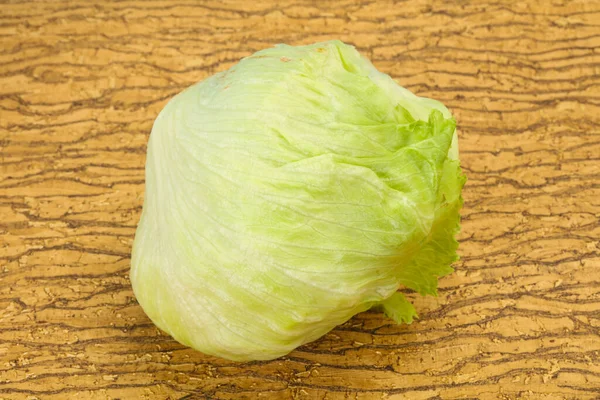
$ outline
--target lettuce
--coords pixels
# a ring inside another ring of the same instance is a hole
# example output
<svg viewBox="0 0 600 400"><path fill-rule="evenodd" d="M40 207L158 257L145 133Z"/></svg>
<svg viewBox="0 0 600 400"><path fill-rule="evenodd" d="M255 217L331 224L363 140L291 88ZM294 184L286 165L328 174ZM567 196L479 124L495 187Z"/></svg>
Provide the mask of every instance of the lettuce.
<svg viewBox="0 0 600 400"><path fill-rule="evenodd" d="M175 96L157 117L148 143L145 201L132 252L131 281L137 299L154 324L184 344L211 355L239 361L274 359L316 339L358 313L377 306L397 322L411 323L417 312L397 289L405 287L424 295L436 295L438 278L452 272L451 263L455 261L464 178L459 165L455 120L440 102L416 96L376 69L352 47L337 40L298 47L281 45L255 53L226 71L210 77Z"/></svg>

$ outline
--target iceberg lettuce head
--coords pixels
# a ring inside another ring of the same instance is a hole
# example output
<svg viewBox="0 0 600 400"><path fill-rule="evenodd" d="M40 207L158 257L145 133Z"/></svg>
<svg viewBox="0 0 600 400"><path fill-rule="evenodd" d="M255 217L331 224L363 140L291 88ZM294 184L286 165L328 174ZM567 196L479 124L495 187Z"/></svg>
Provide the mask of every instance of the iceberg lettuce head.
<svg viewBox="0 0 600 400"><path fill-rule="evenodd" d="M398 322L410 323L416 315L414 307L397 289L409 288L423 295L436 295L438 278L452 272L451 263L455 261L464 178L459 165L455 120L441 102L418 97L378 70L352 47L337 40L298 47L281 45L255 53L224 72L218 73L174 96L156 119L148 145L144 207L134 243L130 276L137 300L154 323L180 342L208 354L239 361L272 359L286 354L302 344L313 341L356 314L376 306Z"/></svg>

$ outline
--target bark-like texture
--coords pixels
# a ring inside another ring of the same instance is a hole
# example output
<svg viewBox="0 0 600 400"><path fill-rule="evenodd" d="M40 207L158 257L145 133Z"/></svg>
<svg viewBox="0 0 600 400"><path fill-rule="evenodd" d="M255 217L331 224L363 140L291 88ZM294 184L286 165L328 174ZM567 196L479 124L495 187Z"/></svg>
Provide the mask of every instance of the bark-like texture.
<svg viewBox="0 0 600 400"><path fill-rule="evenodd" d="M0 12L0 398L13 399L181 399L308 398L331 399L600 399L600 116L600 4L596 1L503 1L447 2L405 1L265 2L127 1L92 3L81 0L37 3L3 2ZM396 326L379 313L363 313L321 339L273 362L241 364L208 357L179 345L153 327L133 297L128 278L130 250L143 199L145 146L154 118L170 97L193 83L234 64L239 58L276 43L303 44L334 38L354 44L381 69L418 94L442 100L456 115L460 132L463 167L468 176L458 272L442 280L439 298L413 298L422 318L411 326Z"/></svg>

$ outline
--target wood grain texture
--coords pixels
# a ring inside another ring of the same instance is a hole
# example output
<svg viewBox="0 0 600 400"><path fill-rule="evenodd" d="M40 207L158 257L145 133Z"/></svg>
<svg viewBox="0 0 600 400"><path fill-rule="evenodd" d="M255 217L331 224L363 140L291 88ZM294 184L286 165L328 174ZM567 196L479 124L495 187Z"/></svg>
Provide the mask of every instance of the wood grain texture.
<svg viewBox="0 0 600 400"><path fill-rule="evenodd" d="M286 1L274 2L120 1L95 3L80 1L1 2L0 13L0 399L417 399L600 399L600 28L600 2L591 0L434 2L420 1ZM246 55L276 43L303 44L335 38L354 44L380 68L417 94L442 100L455 114L459 126L463 166L468 176L458 272L441 280L439 298L412 297L422 318L411 326L397 326L378 313L362 313L322 338L277 361L240 364L209 357L181 346L153 326L134 299L128 278L130 250L143 200L145 147L153 120L169 98L191 84L227 68Z"/></svg>

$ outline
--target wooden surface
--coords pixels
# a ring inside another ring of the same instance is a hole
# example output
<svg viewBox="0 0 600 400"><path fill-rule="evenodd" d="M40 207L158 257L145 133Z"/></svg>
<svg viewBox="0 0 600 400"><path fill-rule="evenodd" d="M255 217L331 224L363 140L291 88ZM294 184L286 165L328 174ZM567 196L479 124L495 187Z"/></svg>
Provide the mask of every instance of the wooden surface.
<svg viewBox="0 0 600 400"><path fill-rule="evenodd" d="M600 5L599 1L461 2L457 5L410 0L393 3L369 1L303 2L161 2L123 1L94 4L84 1L5 3L0 8L0 399L251 399L255 398L342 399L600 399L600 127ZM321 339L273 362L239 364L206 356L183 347L158 331L135 302L128 278L130 250L143 199L145 147L154 118L169 98L189 85L230 66L244 56L275 43L304 44L334 38L354 44L381 69L415 92L444 101L457 116L464 168L468 176L458 272L442 280L439 298L414 298L422 319L410 326L397 326L378 313L363 313Z"/></svg>

